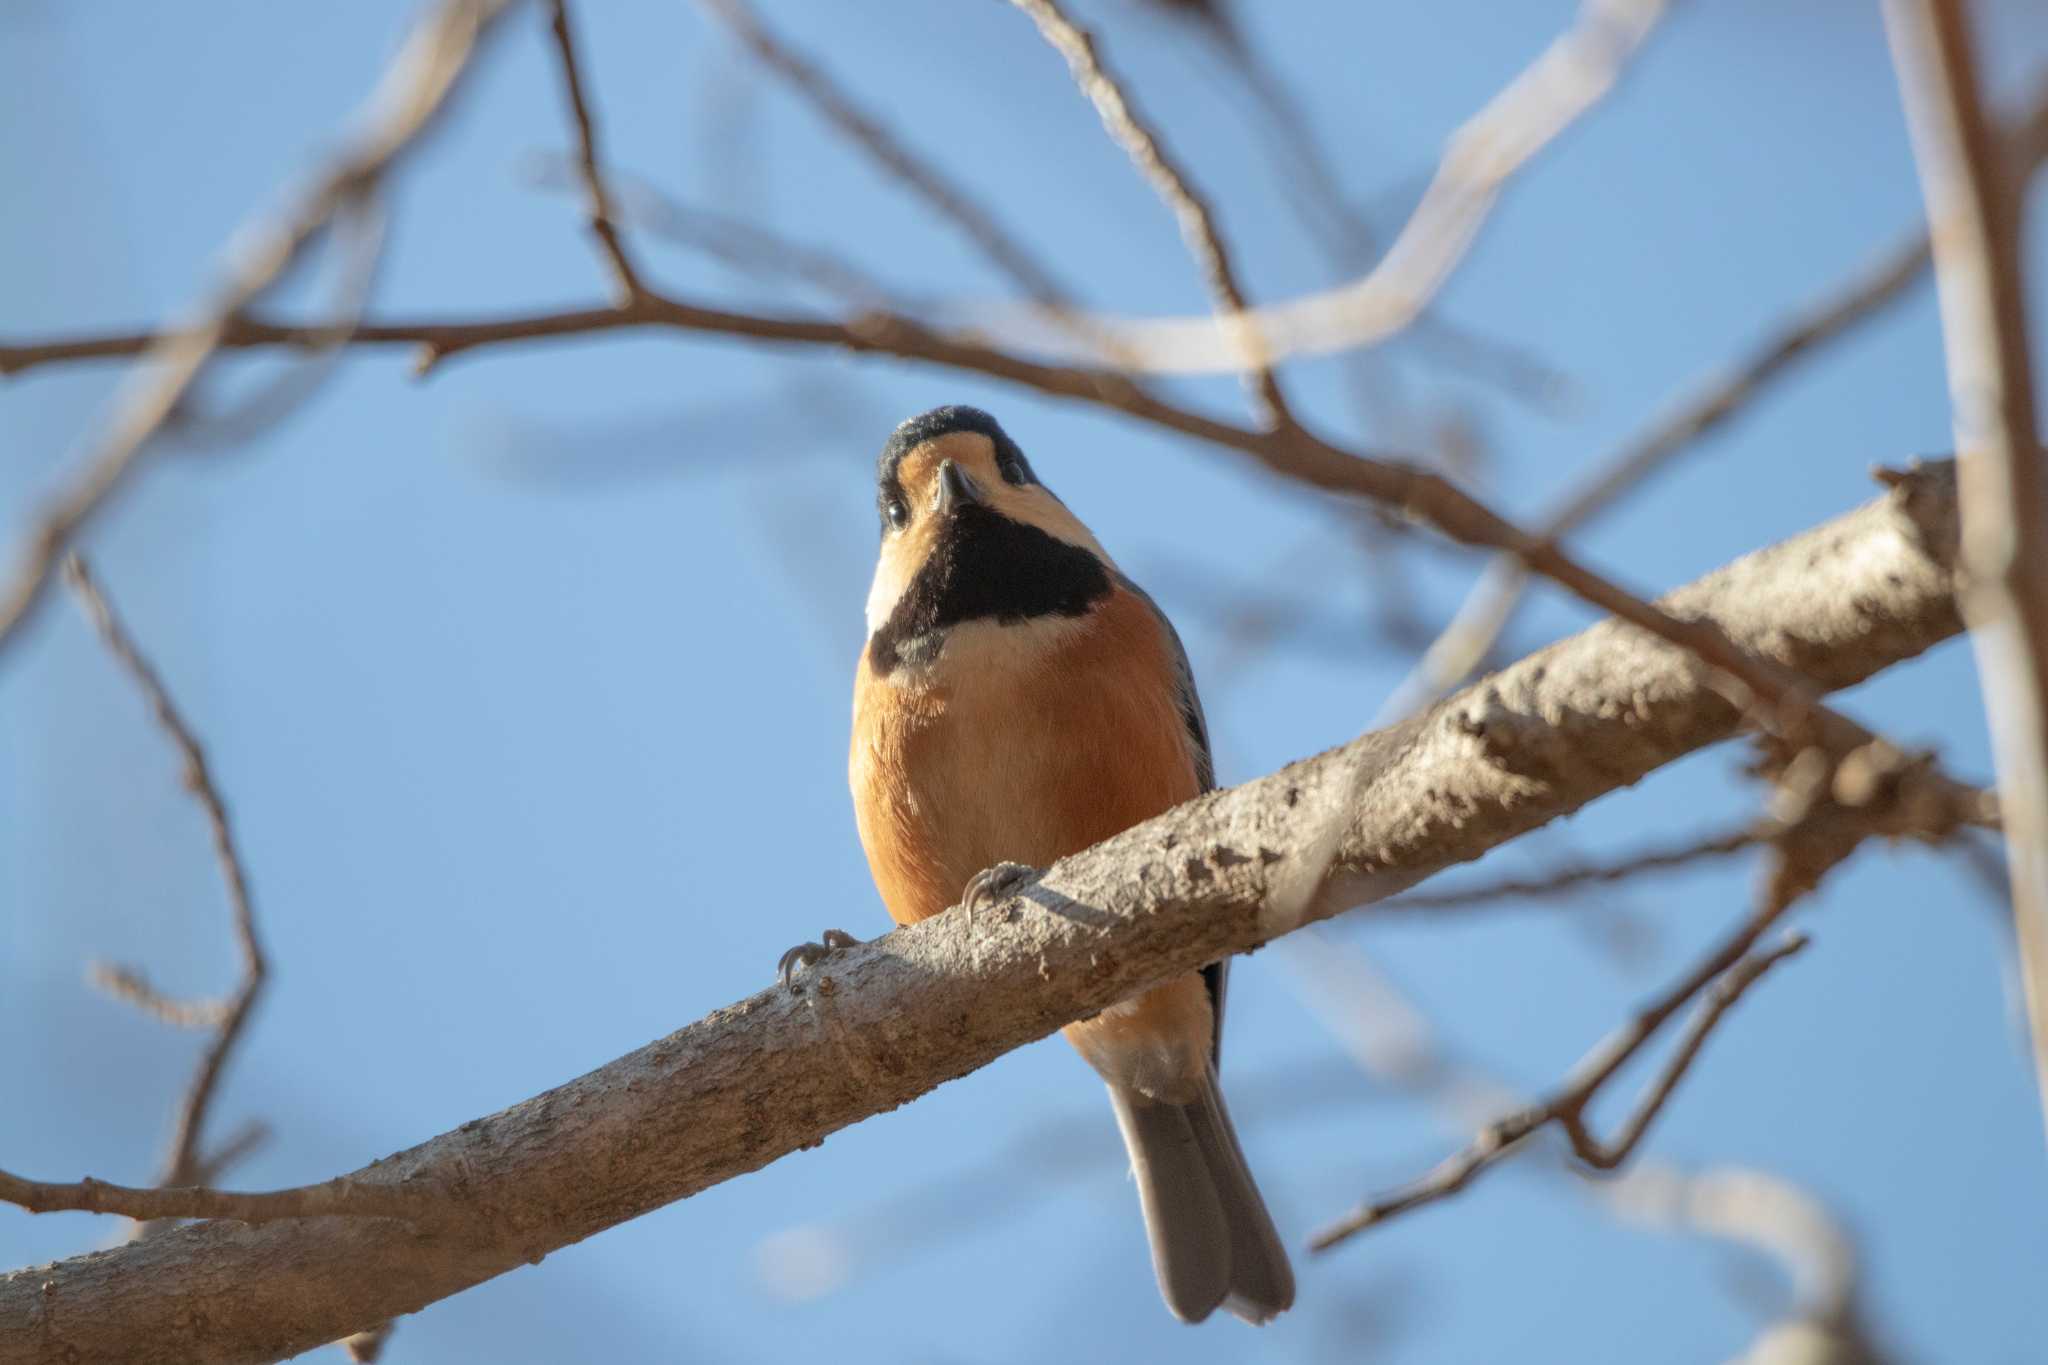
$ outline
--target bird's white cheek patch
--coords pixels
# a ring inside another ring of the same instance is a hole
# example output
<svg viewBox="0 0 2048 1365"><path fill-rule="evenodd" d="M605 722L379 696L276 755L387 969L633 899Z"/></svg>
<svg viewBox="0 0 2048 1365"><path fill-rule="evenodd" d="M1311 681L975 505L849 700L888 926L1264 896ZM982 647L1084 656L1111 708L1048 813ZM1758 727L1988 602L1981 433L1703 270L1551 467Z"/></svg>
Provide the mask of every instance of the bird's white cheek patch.
<svg viewBox="0 0 2048 1365"><path fill-rule="evenodd" d="M896 564L897 556L885 555L879 560L866 604L865 613L868 633L871 637L887 622L908 585L908 575Z"/></svg>

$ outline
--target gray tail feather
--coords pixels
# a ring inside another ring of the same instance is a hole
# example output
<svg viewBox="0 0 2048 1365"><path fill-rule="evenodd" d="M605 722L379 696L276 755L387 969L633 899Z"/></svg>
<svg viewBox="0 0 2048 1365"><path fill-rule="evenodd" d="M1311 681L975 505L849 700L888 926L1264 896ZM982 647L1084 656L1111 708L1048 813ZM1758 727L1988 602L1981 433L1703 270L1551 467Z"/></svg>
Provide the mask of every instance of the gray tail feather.
<svg viewBox="0 0 2048 1365"><path fill-rule="evenodd" d="M1292 1305L1295 1285L1288 1258L1243 1157L1212 1071L1196 1101L1186 1105L1165 1104L1112 1085L1110 1094L1131 1157L1161 1293L1171 1311L1185 1322L1200 1322L1220 1305L1247 1322L1261 1325Z"/></svg>

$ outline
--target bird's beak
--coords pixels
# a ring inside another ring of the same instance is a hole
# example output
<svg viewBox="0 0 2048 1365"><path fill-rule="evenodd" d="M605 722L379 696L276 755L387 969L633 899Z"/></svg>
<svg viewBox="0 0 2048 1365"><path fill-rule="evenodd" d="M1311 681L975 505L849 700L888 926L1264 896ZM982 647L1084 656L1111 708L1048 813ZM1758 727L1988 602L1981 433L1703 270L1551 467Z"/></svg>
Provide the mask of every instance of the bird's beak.
<svg viewBox="0 0 2048 1365"><path fill-rule="evenodd" d="M937 478L937 509L942 515L951 513L962 505L982 502L981 492L974 480L952 459L941 461Z"/></svg>

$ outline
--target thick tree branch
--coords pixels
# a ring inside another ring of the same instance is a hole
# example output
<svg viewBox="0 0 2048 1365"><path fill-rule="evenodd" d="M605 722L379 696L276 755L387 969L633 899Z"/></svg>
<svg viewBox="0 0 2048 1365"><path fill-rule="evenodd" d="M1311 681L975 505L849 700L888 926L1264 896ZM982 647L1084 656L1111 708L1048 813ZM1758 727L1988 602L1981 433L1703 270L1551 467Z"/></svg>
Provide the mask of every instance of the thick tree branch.
<svg viewBox="0 0 2048 1365"><path fill-rule="evenodd" d="M767 989L582 1078L344 1177L419 1200L428 1226L377 1217L187 1226L154 1240L0 1278L0 1360L122 1359L190 1364L275 1359L424 1306L572 1242L808 1146L1159 980L1359 903L1381 899L1638 780L1659 765L1734 733L1742 718L1681 649L1611 621L1544 650L1423 715L1245 785L1206 796L1058 864L1015 899L973 917L947 914L835 957L790 991ZM1828 689L1851 685L1960 631L1953 595L1954 493L1951 469L1939 465L1906 477L1878 502L1736 563L1665 599L1665 607ZM1361 767L1370 774L1346 820L1328 884L1300 916L1273 913L1275 895Z"/></svg>
<svg viewBox="0 0 2048 1365"><path fill-rule="evenodd" d="M2048 476L2039 437L2026 318L2021 243L2024 180L1999 156L1977 80L1967 8L1962 0L1887 0L1886 14L1930 223L1962 486L1963 558L1968 587L1964 600L1979 658L2003 806L2014 916L2041 1102L2048 1111Z"/></svg>

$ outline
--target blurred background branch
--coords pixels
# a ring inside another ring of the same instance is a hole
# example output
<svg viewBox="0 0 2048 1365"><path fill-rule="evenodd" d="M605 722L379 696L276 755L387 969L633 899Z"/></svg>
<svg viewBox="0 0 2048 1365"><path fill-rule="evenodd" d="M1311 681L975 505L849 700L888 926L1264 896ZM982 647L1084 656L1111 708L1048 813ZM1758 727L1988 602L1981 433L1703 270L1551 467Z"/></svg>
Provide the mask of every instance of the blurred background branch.
<svg viewBox="0 0 2048 1365"><path fill-rule="evenodd" d="M107 434L71 483L47 502L18 557L12 580L0 593L0 647L5 647L40 597L73 537L120 487L250 305L257 301L331 221L375 195L386 173L429 127L466 69L479 41L509 0L448 0L424 16L404 50L366 104L357 141L292 209L276 218L259 220L243 231L228 283L197 311L193 321L147 341L130 390L110 418ZM334 327L300 328L297 344L323 351L337 344Z"/></svg>
<svg viewBox="0 0 2048 1365"><path fill-rule="evenodd" d="M2022 272L2023 178L2000 152L1981 93L1968 6L1961 0L1888 0L1885 8L1931 225L1963 499L1963 561L1969 587L1963 597L1982 662L1985 700L1994 735L2022 978L2031 1022L2037 1086L2048 1114L2048 478L2042 467Z"/></svg>
<svg viewBox="0 0 2048 1365"><path fill-rule="evenodd" d="M1319 355L1379 343L1413 323L1459 264L1512 176L1607 94L1663 14L1663 0L1584 0L1574 24L1455 133L1421 202L1379 262L1362 277L1318 294L1252 310L1227 327L1207 318L1144 320L1099 316L1088 319L1089 328L1124 368L1160 374L1252 370L1290 357ZM1030 337L1032 348L1066 359L1078 358L1051 337Z"/></svg>

